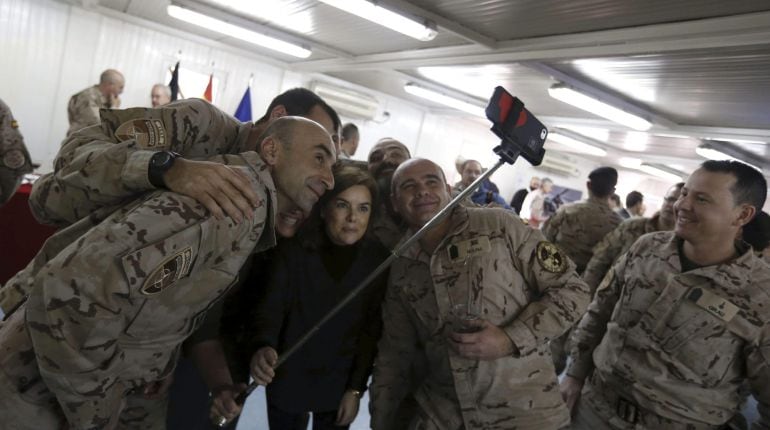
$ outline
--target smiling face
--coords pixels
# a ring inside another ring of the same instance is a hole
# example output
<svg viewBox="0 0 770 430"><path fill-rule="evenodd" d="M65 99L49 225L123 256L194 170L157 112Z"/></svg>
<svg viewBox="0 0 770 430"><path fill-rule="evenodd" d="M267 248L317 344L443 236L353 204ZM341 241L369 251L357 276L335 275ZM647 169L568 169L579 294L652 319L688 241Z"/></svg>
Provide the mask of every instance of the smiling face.
<svg viewBox="0 0 770 430"><path fill-rule="evenodd" d="M735 205L732 189L737 179L729 173L711 172L702 169L698 169L690 175L681 191L680 195L674 206L676 221L674 230L678 236L694 244L705 241L724 243L732 243L742 225L746 222L745 210L748 205L744 204Z"/></svg>
<svg viewBox="0 0 770 430"><path fill-rule="evenodd" d="M415 228L421 227L450 202L450 191L441 168L431 161L422 159L414 159L406 162L398 169L393 177L393 193L391 197L393 206L396 211L410 227Z"/></svg>
<svg viewBox="0 0 770 430"><path fill-rule="evenodd" d="M326 191L333 188L334 182L331 169L336 160L333 144L329 135L319 124L310 121L297 119L299 123L293 127L291 142L276 142L266 151L274 153L273 170L272 174L279 197L279 213L288 214L287 207L291 211L296 207L308 215L313 206ZM274 136L267 139L278 140Z"/></svg>
<svg viewBox="0 0 770 430"><path fill-rule="evenodd" d="M321 215L325 223L325 231L331 242L337 245L351 245L357 242L364 236L369 222L372 209L372 196L367 187L363 185L354 185L336 195L323 207Z"/></svg>

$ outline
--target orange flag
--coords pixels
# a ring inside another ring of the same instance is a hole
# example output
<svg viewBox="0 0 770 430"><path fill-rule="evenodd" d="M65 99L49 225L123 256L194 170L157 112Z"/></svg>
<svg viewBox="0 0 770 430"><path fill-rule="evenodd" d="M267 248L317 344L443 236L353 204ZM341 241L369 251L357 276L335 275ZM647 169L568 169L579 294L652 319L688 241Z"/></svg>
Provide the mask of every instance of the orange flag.
<svg viewBox="0 0 770 430"><path fill-rule="evenodd" d="M213 98L212 96L213 90L213 74L211 74L209 80L208 84L206 88L203 96L207 101L212 102Z"/></svg>

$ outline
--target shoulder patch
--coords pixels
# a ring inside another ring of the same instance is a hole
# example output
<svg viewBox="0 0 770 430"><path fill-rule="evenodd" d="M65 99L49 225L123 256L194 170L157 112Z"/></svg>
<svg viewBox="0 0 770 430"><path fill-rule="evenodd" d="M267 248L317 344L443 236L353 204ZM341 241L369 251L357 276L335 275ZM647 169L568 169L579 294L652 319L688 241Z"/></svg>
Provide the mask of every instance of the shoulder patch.
<svg viewBox="0 0 770 430"><path fill-rule="evenodd" d="M140 290L141 294L149 296L158 294L175 283L179 279L187 275L190 269L192 257L192 247L186 247L185 249L165 259L158 267L154 269L146 279Z"/></svg>
<svg viewBox="0 0 770 430"><path fill-rule="evenodd" d="M116 138L120 141L135 140L140 147L150 149L154 148L165 147L167 143L167 138L165 129L161 120L151 119L134 119L125 122L120 125L115 132Z"/></svg>
<svg viewBox="0 0 770 430"><path fill-rule="evenodd" d="M538 243L536 250L536 257L539 264L547 271L553 273L563 273L566 269L568 265L567 260L560 249L555 245L546 241L542 241Z"/></svg>
<svg viewBox="0 0 770 430"><path fill-rule="evenodd" d="M3 156L2 160L2 164L11 169L18 169L25 165L25 156L21 150L16 149L9 151Z"/></svg>

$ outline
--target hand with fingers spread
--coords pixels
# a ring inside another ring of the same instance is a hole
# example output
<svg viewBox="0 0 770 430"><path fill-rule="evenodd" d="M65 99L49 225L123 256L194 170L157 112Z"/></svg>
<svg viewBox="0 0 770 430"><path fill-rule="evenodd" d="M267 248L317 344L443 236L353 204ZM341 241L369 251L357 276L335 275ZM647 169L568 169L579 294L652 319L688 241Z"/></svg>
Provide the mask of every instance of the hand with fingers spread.
<svg viewBox="0 0 770 430"><path fill-rule="evenodd" d="M488 360L492 360L513 354L515 347L513 343L506 333L500 328L482 319L472 322L479 330L472 333L467 333L451 332L449 335L449 344L460 356L471 359Z"/></svg>
<svg viewBox="0 0 770 430"><path fill-rule="evenodd" d="M218 421L220 417L226 419L226 422L230 422L241 413L242 407L236 401L237 396L247 388L246 384L241 383L234 385L225 385L217 388L212 391L212 400L209 417L213 422Z"/></svg>
<svg viewBox="0 0 770 430"><path fill-rule="evenodd" d="M350 390L346 390L340 402L335 423L336 426L347 426L351 424L358 414L360 402L360 394L358 391Z"/></svg>
<svg viewBox="0 0 770 430"><path fill-rule="evenodd" d="M241 223L245 217L251 219L254 207L259 203L259 198L252 188L247 176L239 170L223 164L213 162L188 160L180 157L176 159L173 165L163 174L163 180L169 190L194 198L210 211L212 215L218 219L222 219L226 216L230 216L237 223Z"/></svg>
<svg viewBox="0 0 770 430"><path fill-rule="evenodd" d="M255 382L260 385L265 386L270 383L275 375L274 368L278 359L278 354L272 347L266 346L256 351L251 360L251 374Z"/></svg>

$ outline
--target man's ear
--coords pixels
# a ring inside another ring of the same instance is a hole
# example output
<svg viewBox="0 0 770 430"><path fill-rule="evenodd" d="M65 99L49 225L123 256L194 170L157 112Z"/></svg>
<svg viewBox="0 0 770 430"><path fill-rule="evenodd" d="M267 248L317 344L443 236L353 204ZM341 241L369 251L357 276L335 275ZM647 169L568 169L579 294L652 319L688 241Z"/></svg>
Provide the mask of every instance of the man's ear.
<svg viewBox="0 0 770 430"><path fill-rule="evenodd" d="M757 212L756 208L754 206L747 204L742 204L739 210L738 217L735 222L737 226L742 227L749 223L753 219Z"/></svg>
<svg viewBox="0 0 770 430"><path fill-rule="evenodd" d="M260 142L259 151L261 157L265 163L269 166L274 166L277 162L280 156L281 145L279 141L273 136L268 136Z"/></svg>
<svg viewBox="0 0 770 430"><path fill-rule="evenodd" d="M450 196L451 198L452 192L452 188L447 182L445 185L447 192Z"/></svg>
<svg viewBox="0 0 770 430"><path fill-rule="evenodd" d="M271 111L269 117L270 120L272 120L283 117L288 115L286 108L282 105L276 105Z"/></svg>

